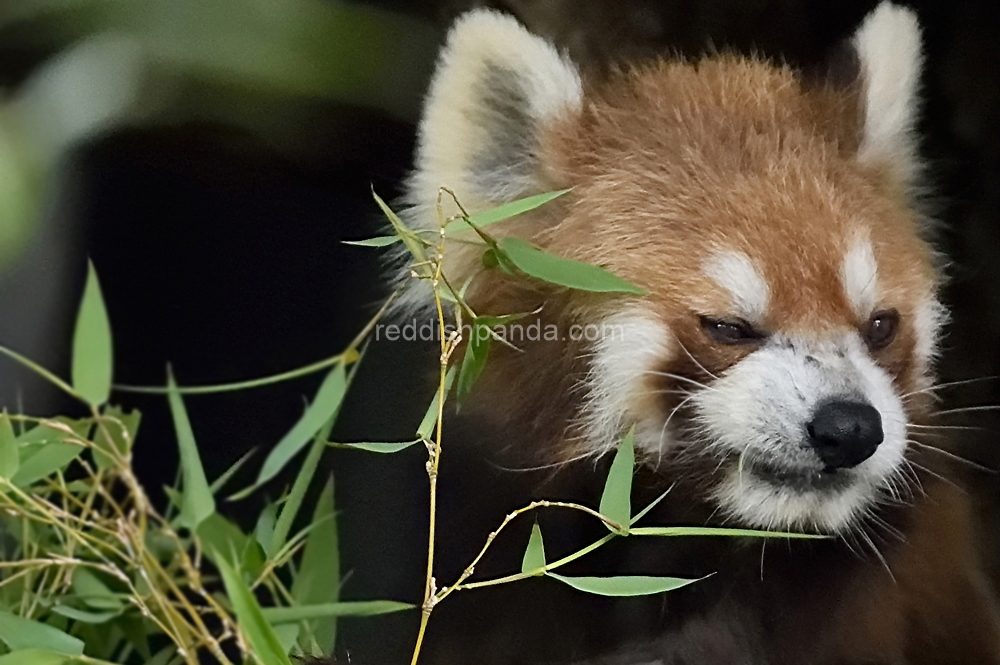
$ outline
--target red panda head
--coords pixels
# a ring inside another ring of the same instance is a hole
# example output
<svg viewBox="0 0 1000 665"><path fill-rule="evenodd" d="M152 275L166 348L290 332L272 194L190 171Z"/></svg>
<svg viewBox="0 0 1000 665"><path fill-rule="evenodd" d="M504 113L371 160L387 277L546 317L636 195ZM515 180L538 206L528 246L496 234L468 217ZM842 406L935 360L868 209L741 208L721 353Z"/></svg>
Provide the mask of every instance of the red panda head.
<svg viewBox="0 0 1000 665"><path fill-rule="evenodd" d="M560 329L558 341L525 343L521 353L498 354L484 387L495 410L536 430L535 444L557 457L605 452L633 425L638 449L667 476L696 475L704 499L734 520L756 527L846 529L905 483L908 430L928 409L926 397L942 313L933 251L921 236L923 220L912 204L919 166L913 133L921 59L919 30L913 12L885 2L867 17L852 39L856 75L850 83L809 82L793 70L756 59L722 55L693 62L663 61L626 71L596 84L585 83L572 63L510 18L488 11L473 12L458 20L442 53L422 120L416 170L409 187L410 222L434 229L439 186L447 186L472 212L540 192L572 187L571 193L540 209L491 228L493 234L519 236L557 255L597 264L645 289L645 296L604 296L561 290L483 267L480 249L458 241L445 250L445 272L456 285L472 277L467 298L479 313L503 314L541 309L544 322ZM430 299L418 286L403 297L415 312ZM574 328L598 330L595 335L566 334Z"/></svg>

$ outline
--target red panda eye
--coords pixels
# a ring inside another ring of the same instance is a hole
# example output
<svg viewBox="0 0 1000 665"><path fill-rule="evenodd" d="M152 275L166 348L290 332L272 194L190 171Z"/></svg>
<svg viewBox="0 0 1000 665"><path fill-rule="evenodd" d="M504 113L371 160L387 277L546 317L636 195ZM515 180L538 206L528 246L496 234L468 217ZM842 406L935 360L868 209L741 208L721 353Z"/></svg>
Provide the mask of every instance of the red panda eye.
<svg viewBox="0 0 1000 665"><path fill-rule="evenodd" d="M878 350L887 347L895 338L898 330L899 314L895 309L877 311L872 315L862 331L867 345L872 350Z"/></svg>
<svg viewBox="0 0 1000 665"><path fill-rule="evenodd" d="M756 342L766 337L764 333L756 329L747 321L737 318L730 318L718 319L701 315L700 319L702 328L709 337L720 344L734 345Z"/></svg>

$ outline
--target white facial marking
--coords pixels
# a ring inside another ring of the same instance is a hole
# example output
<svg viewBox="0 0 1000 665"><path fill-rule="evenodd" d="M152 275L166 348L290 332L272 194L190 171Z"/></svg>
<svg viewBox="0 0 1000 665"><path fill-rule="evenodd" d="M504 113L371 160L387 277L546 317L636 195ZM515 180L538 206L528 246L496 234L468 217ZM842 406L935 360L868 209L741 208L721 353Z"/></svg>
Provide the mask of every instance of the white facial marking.
<svg viewBox="0 0 1000 665"><path fill-rule="evenodd" d="M660 364L669 359L671 348L671 335L668 327L657 318L636 307L631 307L605 318L599 326L600 334L594 345L594 354L586 381L587 393L582 415L587 447L595 453L602 453L617 446L623 430L629 423L636 425L636 446L649 448L659 446L660 428L649 416L656 411L652 406L658 396L650 389L652 374Z"/></svg>
<svg viewBox="0 0 1000 665"><path fill-rule="evenodd" d="M694 401L695 425L705 433L706 453L737 460L713 495L724 512L744 523L761 528L781 528L843 530L862 516L882 492L892 492L900 474L906 445L906 415L890 376L872 360L857 335L852 334L822 343L791 339L775 340L731 368L707 390L699 391ZM806 428L819 404L836 398L870 403L880 413L884 438L873 455L853 468L837 470L843 486L818 488L805 483L800 486L769 481L751 472L755 464L792 471L806 478L819 477L825 467L809 444Z"/></svg>
<svg viewBox="0 0 1000 665"><path fill-rule="evenodd" d="M732 298L732 305L738 315L752 322L761 320L766 314L770 297L770 292L768 284L747 255L741 252L731 251L718 251L703 265L703 272L720 286L728 291Z"/></svg>
<svg viewBox="0 0 1000 665"><path fill-rule="evenodd" d="M871 243L867 240L856 240L846 254L841 269L841 280L843 287L855 313L859 318L866 319L873 313L878 301L878 269Z"/></svg>

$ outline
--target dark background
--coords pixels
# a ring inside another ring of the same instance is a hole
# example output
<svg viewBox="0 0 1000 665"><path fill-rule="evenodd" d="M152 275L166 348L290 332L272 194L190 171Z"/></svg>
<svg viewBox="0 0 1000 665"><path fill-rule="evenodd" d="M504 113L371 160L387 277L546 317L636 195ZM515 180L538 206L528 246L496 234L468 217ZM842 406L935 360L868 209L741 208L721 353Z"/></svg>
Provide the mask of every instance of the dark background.
<svg viewBox="0 0 1000 665"><path fill-rule="evenodd" d="M379 252L341 245L341 240L376 235L380 222L369 192L372 186L388 200L397 195L412 157L415 121L318 100L298 99L292 140L280 146L218 121L123 128L82 145L67 159L49 217L22 265L0 282L2 326L27 340L44 338L45 364L67 374L70 327L88 256L98 265L115 334L117 382L159 385L169 360L181 384L217 383L281 372L339 352L374 311L386 291L379 283ZM931 168L941 247L951 260L946 300L955 312L940 371L945 381L1000 375L1000 4L990 0L914 2L925 30L927 62L924 81L923 147ZM595 76L616 62L653 55L731 48L813 67L852 30L875 2L806 2L799 0L663 1L511 0L487 3L511 11L535 31L556 41ZM432 624L427 662L541 662L598 649L624 635L642 635L647 626L636 626L636 607L603 603L532 580L520 586L450 598ZM417 600L421 593L427 500L422 450L414 448L400 455L330 454L325 468L336 473L345 580L343 597ZM410 437L433 391L434 350L422 344L377 344L366 358L336 431L341 440L404 440ZM505 512L518 505L538 475L509 472L477 453L481 448L456 443L444 457L441 581L454 578ZM190 399L188 404L210 478L216 476L252 447L267 450L296 418L319 376L255 391ZM417 621L412 614L342 622L339 650L357 664L406 662ZM145 413L135 461L139 473L154 494L176 474L175 443L163 400L120 394L118 400ZM12 91L50 52L0 30L0 85ZM379 6L421 17L441 37L452 16L473 4L462 0L378 2ZM971 423L982 428L963 441L963 454L994 468L1000 465L1000 446L989 414L977 414ZM0 368L35 413L71 409L2 359ZM983 381L944 392L946 405L1000 404L1000 381ZM525 539L525 528L513 530L485 571L509 572ZM987 518L999 512L995 476L983 473L970 478ZM502 433L473 429L458 419L449 440L502 440ZM554 541L579 529L573 518L544 519ZM258 506L250 502L223 507L238 519L249 519ZM600 612L607 632L587 629L575 619ZM430 43L416 69L429 77L436 49ZM547 497L574 491L559 479L544 486ZM42 306L55 313L46 326L32 327Z"/></svg>

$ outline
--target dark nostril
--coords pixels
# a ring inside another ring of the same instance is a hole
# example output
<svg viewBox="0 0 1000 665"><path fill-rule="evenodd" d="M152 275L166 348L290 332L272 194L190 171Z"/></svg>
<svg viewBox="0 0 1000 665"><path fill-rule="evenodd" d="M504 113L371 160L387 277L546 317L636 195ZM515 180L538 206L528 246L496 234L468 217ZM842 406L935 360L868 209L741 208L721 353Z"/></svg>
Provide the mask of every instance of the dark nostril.
<svg viewBox="0 0 1000 665"><path fill-rule="evenodd" d="M878 410L865 402L845 401L826 402L816 409L811 420L806 427L810 442L823 462L829 469L850 468L856 466L871 456L883 439L882 421Z"/></svg>

